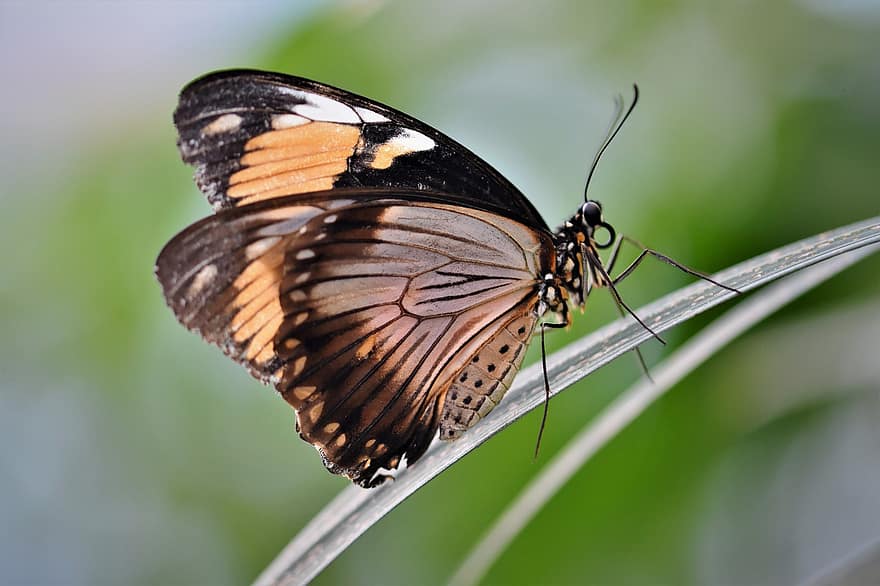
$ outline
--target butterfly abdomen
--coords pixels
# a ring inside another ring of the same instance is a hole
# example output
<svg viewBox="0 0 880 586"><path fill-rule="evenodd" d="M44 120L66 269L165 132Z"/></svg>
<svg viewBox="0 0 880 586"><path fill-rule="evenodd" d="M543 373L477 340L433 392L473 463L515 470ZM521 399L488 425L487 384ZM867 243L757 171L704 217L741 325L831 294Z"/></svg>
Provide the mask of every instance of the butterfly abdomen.
<svg viewBox="0 0 880 586"><path fill-rule="evenodd" d="M489 413L500 401L506 393L523 360L537 317L531 313L516 317L473 356L467 366L457 374L447 392L440 421L440 438L446 440L455 439Z"/></svg>

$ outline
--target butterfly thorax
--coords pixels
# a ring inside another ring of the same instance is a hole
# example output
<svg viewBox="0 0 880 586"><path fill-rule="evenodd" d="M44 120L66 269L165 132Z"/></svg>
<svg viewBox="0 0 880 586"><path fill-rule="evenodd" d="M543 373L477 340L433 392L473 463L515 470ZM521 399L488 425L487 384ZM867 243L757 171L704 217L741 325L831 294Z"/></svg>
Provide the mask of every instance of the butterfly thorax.
<svg viewBox="0 0 880 586"><path fill-rule="evenodd" d="M607 286L608 279L597 250L610 246L615 238L614 230L602 220L601 205L593 200L587 200L574 215L561 226L554 235L556 254L556 271L552 277L555 287L545 284L542 288L542 301L546 304L547 310L559 313L567 321L567 311L554 306L552 302L557 295L568 301L573 305L582 309L592 288ZM596 229L602 227L608 232L608 239L602 243L596 240Z"/></svg>

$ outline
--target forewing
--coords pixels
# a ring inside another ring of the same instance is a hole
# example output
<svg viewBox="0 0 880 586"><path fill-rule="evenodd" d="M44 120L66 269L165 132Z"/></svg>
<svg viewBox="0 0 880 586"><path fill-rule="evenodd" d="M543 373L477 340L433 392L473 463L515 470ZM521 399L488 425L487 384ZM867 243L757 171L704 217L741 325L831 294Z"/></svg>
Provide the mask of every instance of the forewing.
<svg viewBox="0 0 880 586"><path fill-rule="evenodd" d="M265 72L240 70L217 72L196 80L183 89L174 118L179 134L178 144L184 161L195 166L197 183L216 209L244 205L268 199L338 188L365 188L412 189L443 194L450 203L498 212L538 229L546 229L546 225L527 199L503 176L469 150L438 131L394 109L343 90L301 78Z"/></svg>
<svg viewBox="0 0 880 586"><path fill-rule="evenodd" d="M272 381L296 411L299 434L320 451L328 468L366 487L381 481L380 469L393 470L404 456L410 464L419 458L437 432L447 393L454 379L486 345L515 320L534 313L539 277L552 267L552 248L549 235L498 215L467 208L409 200L311 199L291 197L276 202L222 212L188 229L169 244L158 260L158 273L170 305L184 324L202 333L262 379Z"/></svg>

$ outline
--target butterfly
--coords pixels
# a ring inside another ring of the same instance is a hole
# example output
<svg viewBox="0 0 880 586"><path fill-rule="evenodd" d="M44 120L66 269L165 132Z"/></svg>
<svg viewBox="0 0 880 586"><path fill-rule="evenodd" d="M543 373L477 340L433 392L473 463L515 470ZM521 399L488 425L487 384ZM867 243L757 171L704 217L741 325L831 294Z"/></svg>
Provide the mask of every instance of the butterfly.
<svg viewBox="0 0 880 586"><path fill-rule="evenodd" d="M571 307L582 307L593 287L608 287L619 300L614 284L629 273L647 253L680 265L647 248L618 278L609 276L621 240L604 220L601 204L588 198L558 230L551 230L527 198L487 162L439 131L395 109L346 91L306 79L269 72L236 70L210 73L183 88L174 117L182 159L195 167L195 180L215 211L178 234L162 249L154 268L168 304L184 327L199 333L263 382L272 384L295 411L298 434L318 450L327 469L367 488L380 484L405 460L409 466L418 460L435 436L452 441L487 415L502 399L517 372L534 331L569 325ZM617 117L590 171L633 107ZM604 265L597 251L614 246L611 260Z"/></svg>

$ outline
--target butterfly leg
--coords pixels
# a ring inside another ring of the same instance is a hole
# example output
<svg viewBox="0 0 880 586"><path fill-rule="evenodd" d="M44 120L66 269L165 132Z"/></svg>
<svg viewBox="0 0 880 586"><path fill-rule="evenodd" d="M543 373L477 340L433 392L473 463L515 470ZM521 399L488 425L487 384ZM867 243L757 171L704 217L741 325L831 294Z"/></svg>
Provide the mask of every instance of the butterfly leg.
<svg viewBox="0 0 880 586"><path fill-rule="evenodd" d="M620 235L615 242L612 248L610 253L609 258L606 264L606 272L610 275L618 258L619 253L623 242L627 237Z"/></svg>
<svg viewBox="0 0 880 586"><path fill-rule="evenodd" d="M610 275L618 258L621 247L626 237L622 235L616 239L610 253L609 258L606 264L606 272ZM640 347L636 346L633 350L636 356L640 368L644 375L649 381L654 382L648 369L646 362L642 353ZM621 317L626 316L623 308L618 304L615 305Z"/></svg>
<svg viewBox="0 0 880 586"><path fill-rule="evenodd" d="M550 395L550 388L546 357L545 333L546 329L559 329L567 327L570 321L566 310L563 315L563 321L559 322L543 322L540 324L541 334L542 369L543 373L545 392L545 399L543 413L535 448L535 452L534 457L537 458L543 433L546 423L548 415Z"/></svg>
<svg viewBox="0 0 880 586"><path fill-rule="evenodd" d="M618 276L612 279L612 283L615 285L631 274L635 269L648 255L652 256L665 263L675 267L684 272L693 276L707 281L719 287L735 293L740 293L740 291L716 281L709 276L701 272L690 268L659 252L649 248L634 239L622 235L617 242L622 242L624 239L641 249L640 254ZM616 250L612 254L613 260L616 260ZM609 274L611 270L611 262L609 262ZM616 243L615 250L620 248Z"/></svg>
<svg viewBox="0 0 880 586"><path fill-rule="evenodd" d="M737 289L721 284L705 274L690 268L655 250L651 249L634 239L621 234L615 243L610 255L605 270L609 276L610 284L609 288L618 303L618 310L623 316L623 308L620 301L615 286L632 273L648 255L652 256L693 276L706 280L724 289L739 293ZM610 275L617 260L621 246L624 240L641 249L639 254L617 277L610 277ZM648 379L652 380L648 371L644 358L639 349L635 348L641 368ZM657 339L663 342L655 333L654 335Z"/></svg>
<svg viewBox="0 0 880 586"><path fill-rule="evenodd" d="M624 302L615 285L618 280L612 279L599 257L595 247L584 247L583 251L584 257L589 265L597 274L597 279L601 286L607 286L619 310L624 310L628 313L646 330L665 346L666 342L655 332Z"/></svg>

